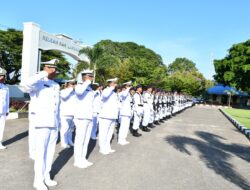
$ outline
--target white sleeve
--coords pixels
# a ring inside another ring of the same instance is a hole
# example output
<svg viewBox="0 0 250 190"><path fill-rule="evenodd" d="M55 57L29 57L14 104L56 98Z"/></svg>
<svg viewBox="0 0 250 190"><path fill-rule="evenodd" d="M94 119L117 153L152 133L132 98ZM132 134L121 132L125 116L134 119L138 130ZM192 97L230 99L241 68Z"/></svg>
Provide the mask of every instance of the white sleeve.
<svg viewBox="0 0 250 190"><path fill-rule="evenodd" d="M43 71L39 72L40 73L34 75L29 78L23 83L20 85L23 86L26 92L36 91L38 86L37 86L39 81L44 78L47 77L48 77L48 73L46 71Z"/></svg>
<svg viewBox="0 0 250 190"><path fill-rule="evenodd" d="M67 99L70 95L71 93L74 89L72 87L65 89L61 90L60 95L63 100Z"/></svg>
<svg viewBox="0 0 250 190"><path fill-rule="evenodd" d="M78 96L83 94L91 83L91 81L89 80L87 80L82 83L84 84L80 84L76 85L75 90L77 96L78 94Z"/></svg>
<svg viewBox="0 0 250 190"><path fill-rule="evenodd" d="M101 97L105 99L109 97L115 88L114 87L111 87L107 88L103 91L102 95L103 96Z"/></svg>
<svg viewBox="0 0 250 190"><path fill-rule="evenodd" d="M119 95L121 100L123 101L129 94L129 88L125 90L120 93L120 95Z"/></svg>

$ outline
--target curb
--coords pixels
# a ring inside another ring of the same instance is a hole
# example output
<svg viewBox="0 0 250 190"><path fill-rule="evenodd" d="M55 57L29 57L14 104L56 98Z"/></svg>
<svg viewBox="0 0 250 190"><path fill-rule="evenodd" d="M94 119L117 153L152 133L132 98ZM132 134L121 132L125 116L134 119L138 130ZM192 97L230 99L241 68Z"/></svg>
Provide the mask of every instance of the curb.
<svg viewBox="0 0 250 190"><path fill-rule="evenodd" d="M249 129L245 127L241 124L239 123L228 114L225 112L224 112L221 108L219 109L220 111L232 124L243 134L250 140L250 129Z"/></svg>
<svg viewBox="0 0 250 190"><path fill-rule="evenodd" d="M9 120L17 119L24 118L28 118L28 112L12 112L11 114L10 112L6 119Z"/></svg>

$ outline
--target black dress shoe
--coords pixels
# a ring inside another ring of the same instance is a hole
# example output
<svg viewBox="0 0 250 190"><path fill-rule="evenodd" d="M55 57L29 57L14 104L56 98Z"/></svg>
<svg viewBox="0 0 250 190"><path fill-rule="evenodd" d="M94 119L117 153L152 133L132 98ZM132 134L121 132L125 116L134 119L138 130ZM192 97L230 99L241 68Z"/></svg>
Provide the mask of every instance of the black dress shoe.
<svg viewBox="0 0 250 190"><path fill-rule="evenodd" d="M149 123L148 127L151 128L155 128L157 126L153 125L153 123Z"/></svg>
<svg viewBox="0 0 250 190"><path fill-rule="evenodd" d="M164 120L161 119L160 122L163 123L164 123Z"/></svg>
<svg viewBox="0 0 250 190"><path fill-rule="evenodd" d="M138 133L138 130L133 130L133 136L136 137L140 137L141 135L142 134Z"/></svg>
<svg viewBox="0 0 250 190"><path fill-rule="evenodd" d="M150 132L150 128L149 130L146 126L143 126L142 129L144 132Z"/></svg>
<svg viewBox="0 0 250 190"><path fill-rule="evenodd" d="M159 121L155 121L154 124L156 125L160 125Z"/></svg>

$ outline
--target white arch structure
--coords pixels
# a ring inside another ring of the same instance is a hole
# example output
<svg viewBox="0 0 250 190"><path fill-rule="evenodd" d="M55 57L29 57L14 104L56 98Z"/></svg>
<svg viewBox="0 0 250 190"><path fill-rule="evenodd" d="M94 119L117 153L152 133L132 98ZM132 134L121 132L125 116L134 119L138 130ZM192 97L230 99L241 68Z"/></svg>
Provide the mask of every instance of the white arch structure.
<svg viewBox="0 0 250 190"><path fill-rule="evenodd" d="M39 71L40 69L41 50L57 50L70 56L76 60L80 60L84 61L89 62L88 57L83 54L79 55L79 50L86 46L81 45L79 42L75 41L69 37L61 34L59 35L55 35L42 31L39 25L35 23L31 22L24 23L23 38L22 60L21 79L21 83L25 81L29 77Z"/></svg>

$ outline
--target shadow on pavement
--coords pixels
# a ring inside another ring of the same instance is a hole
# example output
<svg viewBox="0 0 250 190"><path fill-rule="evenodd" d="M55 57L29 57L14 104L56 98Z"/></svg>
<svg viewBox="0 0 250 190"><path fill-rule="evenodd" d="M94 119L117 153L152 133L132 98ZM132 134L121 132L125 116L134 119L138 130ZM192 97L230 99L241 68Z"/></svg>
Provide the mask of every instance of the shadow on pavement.
<svg viewBox="0 0 250 190"><path fill-rule="evenodd" d="M9 139L4 141L3 144L4 145L6 146L20 140L28 136L28 131L24 131L26 132L23 132Z"/></svg>
<svg viewBox="0 0 250 190"><path fill-rule="evenodd" d="M91 137L88 145L88 149L87 152L86 159L88 159L90 155L93 151L96 145L97 141L98 140L91 139Z"/></svg>
<svg viewBox="0 0 250 190"><path fill-rule="evenodd" d="M244 146L237 144L225 144L220 141L225 139L217 135L201 131L197 131L195 134L203 140L200 140L188 137L180 136L174 136L166 137L165 139L168 143L181 152L185 153L189 155L193 154L186 148L190 145L195 148L200 154L200 159L205 163L208 168L212 170L217 174L221 176L225 179L241 188L241 189L248 190L250 189L250 185L248 181L239 173L235 170L233 165L231 164L229 159L234 156L236 156L250 163L250 147Z"/></svg>
<svg viewBox="0 0 250 190"><path fill-rule="evenodd" d="M59 154L59 155L54 162L52 166L51 174L51 178L54 179L54 178L60 171L64 166L70 159L73 155L74 151L74 149L72 146L71 148L67 148L62 150ZM86 157L88 160L88 158L94 149L96 145L96 140L90 139L88 146L88 149Z"/></svg>
<svg viewBox="0 0 250 190"><path fill-rule="evenodd" d="M67 148L62 150L59 154L59 155L54 162L52 166L52 169L50 173L51 173L51 178L53 179L59 172L69 160L72 157L73 153L73 147L69 148Z"/></svg>

